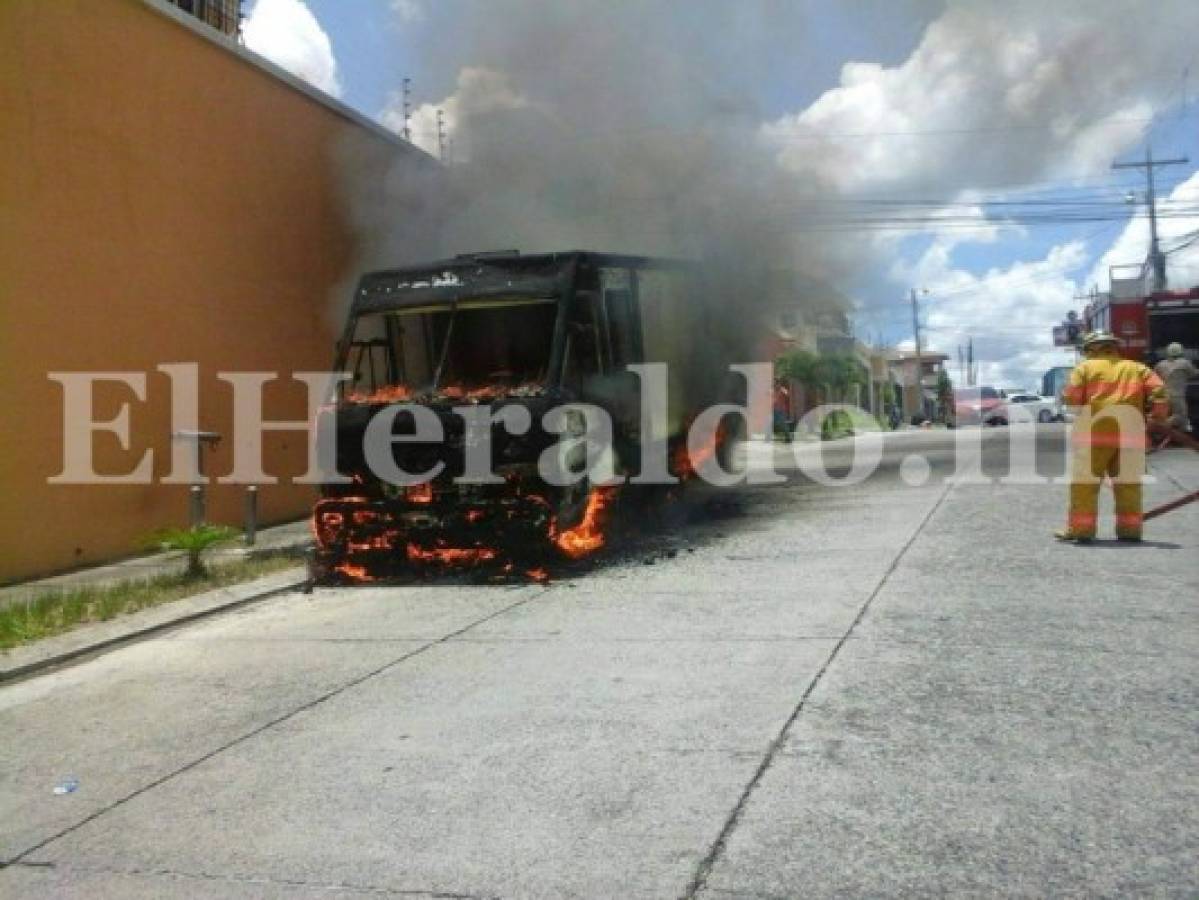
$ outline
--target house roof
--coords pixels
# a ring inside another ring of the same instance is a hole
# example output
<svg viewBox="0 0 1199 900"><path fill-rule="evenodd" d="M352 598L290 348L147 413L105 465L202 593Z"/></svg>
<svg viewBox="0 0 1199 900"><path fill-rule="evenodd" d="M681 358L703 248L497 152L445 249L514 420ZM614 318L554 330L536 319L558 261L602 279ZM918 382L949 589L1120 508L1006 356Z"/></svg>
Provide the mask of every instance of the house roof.
<svg viewBox="0 0 1199 900"><path fill-rule="evenodd" d="M916 360L916 354L914 350L893 350L888 355L888 360L895 362L911 360ZM946 354L927 351L922 351L920 355L921 361L928 362L941 362L946 361L951 358Z"/></svg>

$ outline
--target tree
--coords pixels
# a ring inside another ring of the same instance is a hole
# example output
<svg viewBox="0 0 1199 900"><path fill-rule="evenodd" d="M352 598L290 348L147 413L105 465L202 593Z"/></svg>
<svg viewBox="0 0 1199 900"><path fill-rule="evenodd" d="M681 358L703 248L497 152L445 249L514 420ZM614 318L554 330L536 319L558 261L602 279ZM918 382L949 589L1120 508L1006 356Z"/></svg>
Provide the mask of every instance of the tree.
<svg viewBox="0 0 1199 900"><path fill-rule="evenodd" d="M792 380L807 388L816 387L819 383L816 377L816 370L818 358L815 354L802 350L792 350L775 360L775 372L777 377Z"/></svg>
<svg viewBox="0 0 1199 900"><path fill-rule="evenodd" d="M941 418L948 422L952 420L953 411L955 407L952 382L947 372L942 368L938 373L937 392Z"/></svg>
<svg viewBox="0 0 1199 900"><path fill-rule="evenodd" d="M869 384L869 373L855 356L846 353L821 355L817 360L816 372L819 382L832 394L843 400L853 386Z"/></svg>

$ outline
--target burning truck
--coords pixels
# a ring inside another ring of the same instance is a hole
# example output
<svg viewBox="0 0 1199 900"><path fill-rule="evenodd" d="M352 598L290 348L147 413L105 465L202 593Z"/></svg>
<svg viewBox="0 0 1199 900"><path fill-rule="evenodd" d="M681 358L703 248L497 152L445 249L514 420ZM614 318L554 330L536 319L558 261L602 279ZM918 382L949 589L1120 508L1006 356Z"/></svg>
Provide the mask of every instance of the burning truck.
<svg viewBox="0 0 1199 900"><path fill-rule="evenodd" d="M311 518L316 545L312 573L314 582L365 580L422 565L510 567L513 549L579 558L604 546L607 521L622 487L591 483L583 444L561 440L581 429L567 411L565 428L547 431L545 414L568 403L600 406L612 420L611 465L616 476L640 473L644 447L665 448L668 472L681 481L693 475L703 456L726 454L736 427L720 427L707 447L687 449L687 427L701 409L732 398L720 337L714 334L710 285L698 265L681 261L578 251L531 255L512 251L471 255L364 275L356 288L336 357L336 371L348 374L335 403L322 414L335 416L337 473L344 479L323 484ZM639 377L627 367L648 362L668 365L667 416L643 419ZM490 435L487 479L466 478L481 431L469 427L462 408L483 407L482 435ZM552 485L542 475L537 462L556 446L563 448L560 464L576 480ZM370 442L382 434L387 460L368 459ZM437 440L423 440L421 425L435 416ZM508 417L529 427L507 428Z"/></svg>

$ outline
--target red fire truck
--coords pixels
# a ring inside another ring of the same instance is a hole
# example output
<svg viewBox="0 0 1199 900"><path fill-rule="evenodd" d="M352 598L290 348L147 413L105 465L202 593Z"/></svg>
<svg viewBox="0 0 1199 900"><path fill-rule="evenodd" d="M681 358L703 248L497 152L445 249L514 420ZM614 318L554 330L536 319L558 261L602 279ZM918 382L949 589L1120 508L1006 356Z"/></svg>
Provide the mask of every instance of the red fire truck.
<svg viewBox="0 0 1199 900"><path fill-rule="evenodd" d="M1199 367L1199 286L1184 290L1147 291L1142 267L1136 265L1137 277L1121 277L1118 273L1123 267L1115 266L1111 272L1111 292L1095 296L1084 310L1082 332L1100 329L1110 331L1121 340L1121 355L1153 366L1165 357L1166 347L1175 341L1183 346L1187 357ZM1188 402L1191 422L1199 420L1199 381L1193 380L1188 387Z"/></svg>

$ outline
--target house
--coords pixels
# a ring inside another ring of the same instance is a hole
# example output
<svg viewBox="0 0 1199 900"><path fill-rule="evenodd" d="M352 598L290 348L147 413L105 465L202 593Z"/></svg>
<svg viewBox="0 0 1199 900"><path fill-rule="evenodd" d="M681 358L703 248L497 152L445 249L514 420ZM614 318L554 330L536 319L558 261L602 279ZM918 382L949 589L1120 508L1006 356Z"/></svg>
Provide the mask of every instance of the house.
<svg viewBox="0 0 1199 900"><path fill-rule="evenodd" d="M938 386L943 376L949 377L945 364L950 357L946 354L924 351L918 357L915 351L905 350L893 350L888 355L888 366L900 391L902 414L906 421L935 419L940 411Z"/></svg>

